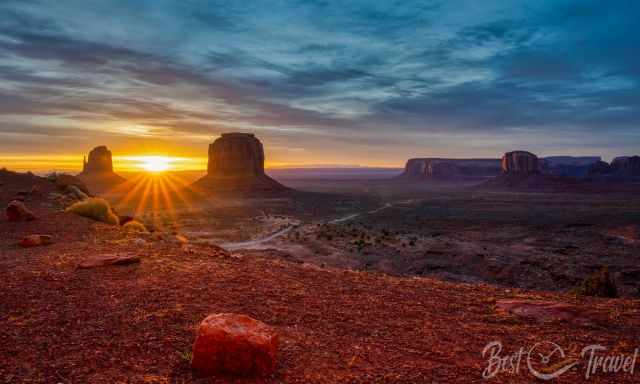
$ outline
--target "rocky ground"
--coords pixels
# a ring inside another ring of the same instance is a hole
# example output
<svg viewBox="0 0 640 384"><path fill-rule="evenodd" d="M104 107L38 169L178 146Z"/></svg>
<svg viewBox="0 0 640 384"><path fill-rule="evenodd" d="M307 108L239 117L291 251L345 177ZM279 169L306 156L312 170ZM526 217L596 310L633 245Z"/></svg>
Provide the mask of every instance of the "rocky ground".
<svg viewBox="0 0 640 384"><path fill-rule="evenodd" d="M60 212L46 195L24 199L37 217L36 221L11 223L2 218L0 224L0 382L71 383L169 383L210 382L361 383L484 382L483 373L493 373L483 350L488 343L498 340L504 346L501 356L532 348L539 342L553 342L563 347L568 357L581 363L555 381L559 382L583 382L588 361L580 358L580 350L591 343L606 346L608 354L631 356L640 345L640 304L637 299L600 299L482 284L452 283L426 277L396 277L385 274L347 270L272 257L268 251L229 252L212 245L184 243L169 231L148 235L128 236L119 228ZM188 367L197 324L208 314L222 312L243 313L273 326L280 335L280 352L275 376L263 379L201 378ZM517 372L498 371L492 382L529 383L535 379L524 358ZM98 256L136 256L140 263L78 269L80 265ZM597 371L589 380L593 382L637 382L638 374ZM44 234L52 236L52 245L24 249L16 245L25 235ZM567 305L505 312L505 299L524 305L543 301ZM4 205L21 189L33 182L30 178L21 185L3 183L0 201ZM538 372L554 371L557 367L534 366Z"/></svg>

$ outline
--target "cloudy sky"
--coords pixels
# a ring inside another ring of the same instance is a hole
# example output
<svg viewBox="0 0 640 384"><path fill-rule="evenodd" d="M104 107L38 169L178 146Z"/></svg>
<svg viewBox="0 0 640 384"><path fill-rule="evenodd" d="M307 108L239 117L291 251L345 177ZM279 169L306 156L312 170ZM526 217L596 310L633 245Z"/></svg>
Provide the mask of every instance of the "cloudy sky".
<svg viewBox="0 0 640 384"><path fill-rule="evenodd" d="M631 1L327 1L67 0L1 0L0 5L0 163L17 164L18 160L75 158L98 144L107 144L117 155L156 154L203 158L208 144L224 131L254 131L265 144L269 165L352 164L400 167L409 156L498 157L506 150L527 149L542 155L577 154L612 156L640 152L640 34L638 30L640 2Z"/></svg>

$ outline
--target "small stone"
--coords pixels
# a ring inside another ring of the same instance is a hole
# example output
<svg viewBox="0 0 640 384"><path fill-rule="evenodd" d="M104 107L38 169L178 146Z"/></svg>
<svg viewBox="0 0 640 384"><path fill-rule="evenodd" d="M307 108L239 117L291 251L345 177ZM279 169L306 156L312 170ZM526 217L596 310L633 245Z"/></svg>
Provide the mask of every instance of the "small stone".
<svg viewBox="0 0 640 384"><path fill-rule="evenodd" d="M131 216L125 215L120 215L119 218L119 223L122 227L123 226L127 223L135 220L135 218Z"/></svg>
<svg viewBox="0 0 640 384"><path fill-rule="evenodd" d="M13 200L7 205L6 210L6 214L9 221L19 221L23 219L29 221L34 220L35 216L33 212L27 208L23 202L17 200Z"/></svg>
<svg viewBox="0 0 640 384"><path fill-rule="evenodd" d="M86 269L104 266L117 265L127 265L136 264L140 263L140 257L133 255L120 255L111 254L93 257L92 257L80 263L77 268L80 269Z"/></svg>
<svg viewBox="0 0 640 384"><path fill-rule="evenodd" d="M133 244L140 247L143 247L147 245L147 243L144 239L140 238L134 238L132 241Z"/></svg>
<svg viewBox="0 0 640 384"><path fill-rule="evenodd" d="M268 376L275 371L278 345L278 335L273 328L246 315L224 313L210 315L203 320L198 327L196 339L193 348L191 367L205 375L228 374L236 376Z"/></svg>
<svg viewBox="0 0 640 384"><path fill-rule="evenodd" d="M595 323L600 323L605 321L600 314L595 312L586 310L574 305L560 302L546 301L537 301L519 300L515 299L513 300L500 300L496 302L496 310L503 313L509 313L516 316L541 322L549 322L562 321L579 325L591 325Z"/></svg>
<svg viewBox="0 0 640 384"><path fill-rule="evenodd" d="M23 247L32 247L39 246L48 245L52 243L52 237L49 235L30 235L25 237L20 241L19 245Z"/></svg>
<svg viewBox="0 0 640 384"><path fill-rule="evenodd" d="M179 244L183 244L183 245L188 243L188 239L185 236L181 235L177 234L179 235L175 235L175 241L179 243Z"/></svg>

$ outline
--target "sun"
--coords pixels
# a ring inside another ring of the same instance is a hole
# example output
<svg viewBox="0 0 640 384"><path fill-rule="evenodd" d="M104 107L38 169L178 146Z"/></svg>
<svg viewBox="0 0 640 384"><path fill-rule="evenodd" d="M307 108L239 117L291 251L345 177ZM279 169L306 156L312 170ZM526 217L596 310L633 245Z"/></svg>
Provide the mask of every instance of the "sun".
<svg viewBox="0 0 640 384"><path fill-rule="evenodd" d="M171 159L167 157L161 156L143 156L139 158L141 162L140 165L146 171L155 173L162 172L169 170L171 166Z"/></svg>

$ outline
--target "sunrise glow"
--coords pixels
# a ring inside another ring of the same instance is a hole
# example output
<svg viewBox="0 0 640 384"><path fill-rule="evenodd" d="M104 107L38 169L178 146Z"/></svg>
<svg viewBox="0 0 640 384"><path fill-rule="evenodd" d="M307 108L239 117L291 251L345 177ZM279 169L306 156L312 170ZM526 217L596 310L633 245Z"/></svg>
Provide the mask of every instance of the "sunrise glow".
<svg viewBox="0 0 640 384"><path fill-rule="evenodd" d="M168 171L171 167L172 159L168 157L162 156L143 156L139 157L140 162L139 166L146 171L154 173Z"/></svg>

